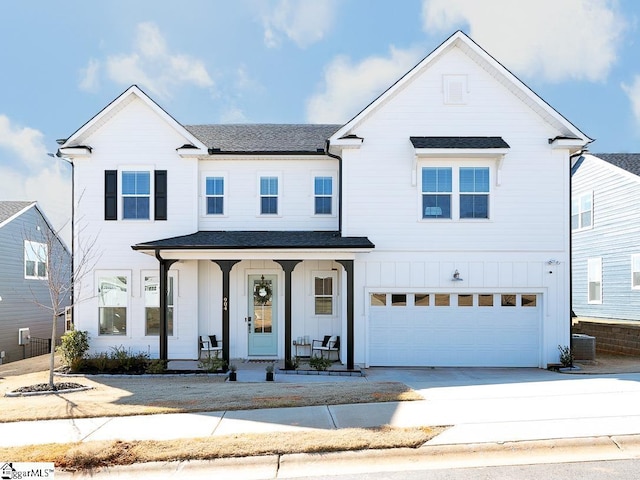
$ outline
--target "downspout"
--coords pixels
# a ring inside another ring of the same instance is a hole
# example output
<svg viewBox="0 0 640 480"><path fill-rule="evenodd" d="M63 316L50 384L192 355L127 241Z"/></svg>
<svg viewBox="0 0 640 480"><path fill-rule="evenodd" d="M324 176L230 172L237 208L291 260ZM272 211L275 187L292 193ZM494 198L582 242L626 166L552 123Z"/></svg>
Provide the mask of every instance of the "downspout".
<svg viewBox="0 0 640 480"><path fill-rule="evenodd" d="M326 155L330 157L338 160L339 167L338 178L338 230L341 236L342 234L342 227L343 197L342 193L343 175L343 164L342 157L338 155L330 153L330 141L328 138L326 141L326 148L325 146Z"/></svg>
<svg viewBox="0 0 640 480"><path fill-rule="evenodd" d="M570 201L569 216L569 301L570 305L569 324L569 347L571 352L573 352L573 295L573 255L572 251L573 247L572 229L571 222L571 204L573 196L572 193L572 176L573 172L572 159L575 157L581 157L586 151L586 147L569 156L569 197ZM580 162L579 158L576 162Z"/></svg>

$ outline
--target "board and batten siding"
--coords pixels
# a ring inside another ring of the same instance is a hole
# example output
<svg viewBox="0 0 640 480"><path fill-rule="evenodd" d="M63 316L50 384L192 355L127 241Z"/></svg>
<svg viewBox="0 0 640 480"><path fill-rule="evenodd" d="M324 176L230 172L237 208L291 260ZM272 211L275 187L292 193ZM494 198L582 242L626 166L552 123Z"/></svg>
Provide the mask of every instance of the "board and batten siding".
<svg viewBox="0 0 640 480"><path fill-rule="evenodd" d="M608 318L640 321L640 290L632 289L631 258L633 254L640 254L640 178L592 156L588 154L572 178L573 198L585 193L593 192L593 227L573 232L572 239L572 291L573 309L576 315L587 317ZM587 264L588 258L602 258L602 304L588 304Z"/></svg>
<svg viewBox="0 0 640 480"><path fill-rule="evenodd" d="M18 346L18 328L29 328L31 336L42 338L51 338L52 328L52 312L37 304L51 305L47 280L25 279L24 246L25 240L47 243L44 231L47 225L36 207L32 207L0 228L0 309L0 352L4 352L4 357L0 363L12 362L29 356L30 347ZM64 333L64 321L61 317L57 325L58 337Z"/></svg>
<svg viewBox="0 0 640 480"><path fill-rule="evenodd" d="M356 338L366 338L367 289L380 287L399 292L423 290L456 293L506 293L508 289L539 293L543 305L541 366L557 361L557 344L569 344L569 222L570 162L567 150L553 150L548 141L559 134L509 90L484 69L460 52L453 51L435 63L418 79L396 92L350 132L364 139L360 148L343 150L344 191L343 195L344 235L365 235L377 246L372 252L358 256L364 276L364 289L356 293L356 318L364 319L356 325ZM490 168L490 219L421 219L421 168L429 166L485 166ZM409 136L496 136L501 137L511 146L503 159L473 156L426 158L417 157ZM468 99L465 105L445 105L442 94L443 75L452 73L468 75ZM465 281L453 283L452 276L457 269Z"/></svg>

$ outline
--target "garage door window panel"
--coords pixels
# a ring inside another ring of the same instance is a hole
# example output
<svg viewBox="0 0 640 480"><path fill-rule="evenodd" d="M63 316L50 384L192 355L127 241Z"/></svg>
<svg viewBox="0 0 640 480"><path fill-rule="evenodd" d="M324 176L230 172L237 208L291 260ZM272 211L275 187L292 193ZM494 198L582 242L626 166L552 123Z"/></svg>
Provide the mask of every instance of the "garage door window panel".
<svg viewBox="0 0 640 480"><path fill-rule="evenodd" d="M450 306L450 295L448 294L435 294L435 306L438 307Z"/></svg>
<svg viewBox="0 0 640 480"><path fill-rule="evenodd" d="M430 295L428 294L415 294L414 301L414 305L420 307L428 307L430 304Z"/></svg>
<svg viewBox="0 0 640 480"><path fill-rule="evenodd" d="M387 302L386 298L386 294L376 293L372 293L370 297L370 305L376 307L382 306L386 306Z"/></svg>
<svg viewBox="0 0 640 480"><path fill-rule="evenodd" d="M458 294L458 306L461 307L472 307L473 305L473 295L469 294Z"/></svg>

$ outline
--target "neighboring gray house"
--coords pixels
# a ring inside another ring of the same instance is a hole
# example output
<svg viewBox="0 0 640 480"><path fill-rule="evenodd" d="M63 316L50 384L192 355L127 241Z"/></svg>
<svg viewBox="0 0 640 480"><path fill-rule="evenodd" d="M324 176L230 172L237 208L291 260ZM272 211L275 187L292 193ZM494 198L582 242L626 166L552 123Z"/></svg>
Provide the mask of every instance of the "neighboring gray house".
<svg viewBox="0 0 640 480"><path fill-rule="evenodd" d="M70 267L70 253L61 241L56 236L47 220L35 202L13 201L0 201L0 363L6 363L30 356L32 349L32 344L19 345L19 330L28 328L31 337L51 339L52 312L41 305L51 305L48 280L50 268L60 261ZM65 267L63 281L68 285L70 281L70 268ZM64 320L61 316L57 327L60 334L64 333ZM23 332L24 344L28 340Z"/></svg>
<svg viewBox="0 0 640 480"><path fill-rule="evenodd" d="M586 154L578 158L572 169L572 300L573 310L578 317L589 317L640 321L640 154Z"/></svg>

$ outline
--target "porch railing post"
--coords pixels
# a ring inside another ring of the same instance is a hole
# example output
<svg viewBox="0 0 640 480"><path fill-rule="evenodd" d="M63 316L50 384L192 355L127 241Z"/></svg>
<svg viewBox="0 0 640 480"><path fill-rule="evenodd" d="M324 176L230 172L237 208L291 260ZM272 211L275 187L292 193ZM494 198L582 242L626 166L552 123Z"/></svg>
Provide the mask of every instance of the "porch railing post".
<svg viewBox="0 0 640 480"><path fill-rule="evenodd" d="M281 265L285 274L285 333L284 337L285 347L285 369L292 358L292 304L291 281L292 272L297 264L303 260L276 260L277 263Z"/></svg>
<svg viewBox="0 0 640 480"><path fill-rule="evenodd" d="M338 263L342 264L345 269L347 276L347 354L347 369L354 369L354 260L338 260Z"/></svg>
<svg viewBox="0 0 640 480"><path fill-rule="evenodd" d="M221 307L222 325L223 358L226 363L229 364L230 358L230 319L229 309L230 303L229 299L230 293L230 272L234 265L241 260L211 260L219 266L222 272L222 303Z"/></svg>
<svg viewBox="0 0 640 480"><path fill-rule="evenodd" d="M159 251L156 251L156 257L159 262L159 290L160 294L159 303L159 356L160 360L168 361L168 330L167 307L167 299L168 293L167 289L168 285L168 272L170 268L177 260L168 260L162 259Z"/></svg>

